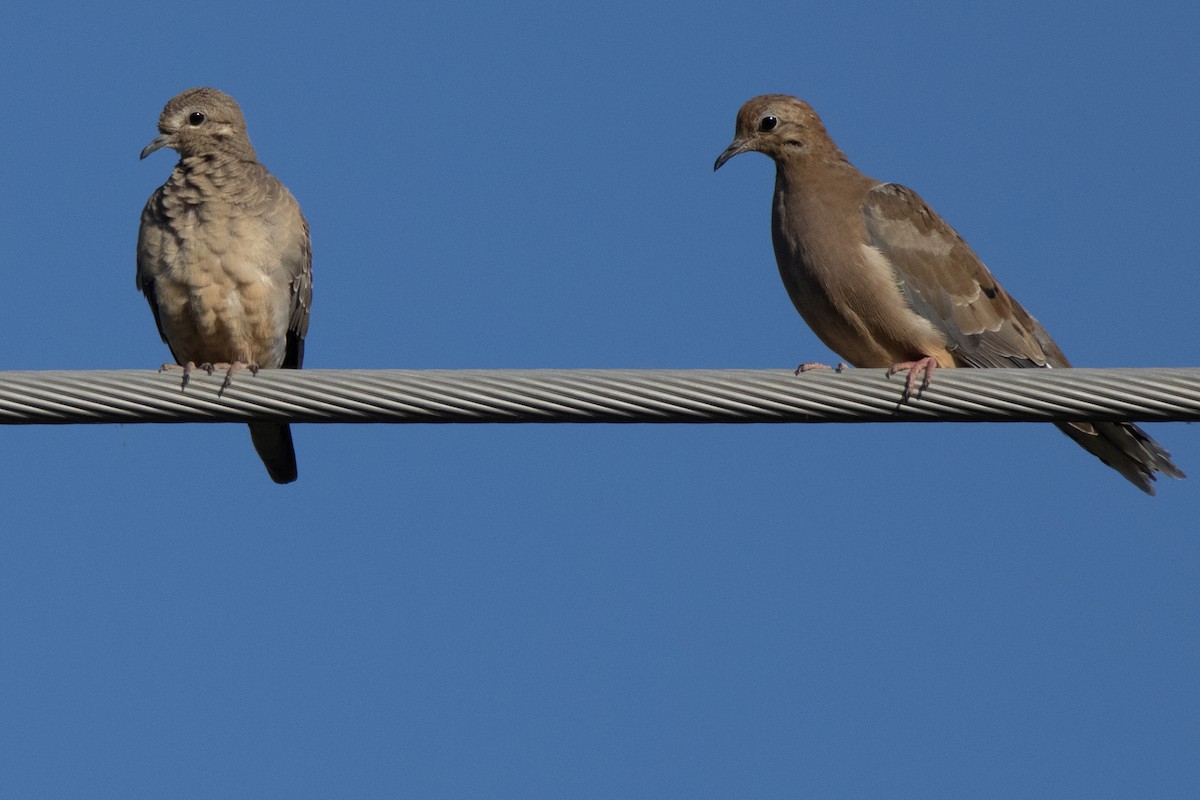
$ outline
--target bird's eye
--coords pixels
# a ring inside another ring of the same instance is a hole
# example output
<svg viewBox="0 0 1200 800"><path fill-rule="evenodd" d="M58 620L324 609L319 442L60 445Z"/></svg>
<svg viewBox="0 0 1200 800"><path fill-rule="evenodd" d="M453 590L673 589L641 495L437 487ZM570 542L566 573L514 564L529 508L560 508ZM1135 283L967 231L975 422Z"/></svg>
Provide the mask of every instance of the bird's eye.
<svg viewBox="0 0 1200 800"><path fill-rule="evenodd" d="M773 131L777 125L778 121L776 117L772 115L766 115L760 121L759 126L759 130L765 132Z"/></svg>
<svg viewBox="0 0 1200 800"><path fill-rule="evenodd" d="M193 126L199 126L207 119L204 113L196 111L190 114L188 118L189 124Z"/></svg>

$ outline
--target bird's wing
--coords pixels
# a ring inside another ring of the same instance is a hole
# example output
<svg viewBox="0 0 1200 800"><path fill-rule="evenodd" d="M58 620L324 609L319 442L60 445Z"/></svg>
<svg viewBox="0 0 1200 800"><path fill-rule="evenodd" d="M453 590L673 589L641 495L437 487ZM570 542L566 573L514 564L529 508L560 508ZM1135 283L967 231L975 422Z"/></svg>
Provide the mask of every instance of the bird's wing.
<svg viewBox="0 0 1200 800"><path fill-rule="evenodd" d="M298 369L303 365L304 341L308 330L312 295L312 259L310 234L307 222L297 209L297 214L301 231L298 235L300 239L298 247L292 249L292 255L285 263L289 276L289 283L291 310L287 332L287 344L282 367Z"/></svg>
<svg viewBox="0 0 1200 800"><path fill-rule="evenodd" d="M163 251L161 244L163 237L168 235L168 230L162 215L162 190L160 189L151 196L143 210L140 222L137 250L136 287L145 297L151 310L162 341L167 344L177 362L179 358L173 348L164 328L156 292L156 274L161 265L157 255Z"/></svg>
<svg viewBox="0 0 1200 800"><path fill-rule="evenodd" d="M870 189L861 207L870 245L882 253L892 265L901 292L916 313L933 323L947 337L947 346L964 367L1015 367L1070 366L1040 324L1009 296L957 232L941 219L913 190L890 182Z"/></svg>

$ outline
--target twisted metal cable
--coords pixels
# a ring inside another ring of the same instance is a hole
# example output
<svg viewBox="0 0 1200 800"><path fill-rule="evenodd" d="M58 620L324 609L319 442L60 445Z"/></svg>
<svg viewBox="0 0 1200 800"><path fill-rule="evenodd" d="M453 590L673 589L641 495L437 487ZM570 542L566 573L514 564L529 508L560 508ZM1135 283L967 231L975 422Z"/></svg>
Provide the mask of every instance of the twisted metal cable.
<svg viewBox="0 0 1200 800"><path fill-rule="evenodd" d="M181 371L0 371L0 424L139 423L284 421L318 423L586 423L708 423L954 421L960 422L1135 421L1200 421L1200 368L1078 369L946 369L935 372L931 386L907 401L903 396L903 375L886 378L883 370L813 371L797 376L786 370L262 370L256 375L239 371L222 391L223 375L194 372L186 389L181 386Z"/></svg>

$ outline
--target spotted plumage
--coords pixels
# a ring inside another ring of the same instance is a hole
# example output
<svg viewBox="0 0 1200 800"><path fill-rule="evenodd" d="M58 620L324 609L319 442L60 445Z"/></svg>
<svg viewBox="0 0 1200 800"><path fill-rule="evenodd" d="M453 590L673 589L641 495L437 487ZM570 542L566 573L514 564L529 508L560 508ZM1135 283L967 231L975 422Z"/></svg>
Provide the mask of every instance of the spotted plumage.
<svg viewBox="0 0 1200 800"><path fill-rule="evenodd" d="M227 382L238 368L301 368L312 294L311 248L308 225L291 193L257 161L240 108L231 97L212 88L187 90L168 101L158 121L159 135L140 153L142 158L163 147L175 149L181 157L167 181L149 199L142 213L137 250L137 287L146 297L161 335L185 373L196 365L228 365ZM249 426L252 440L273 481L287 483L297 479L295 453L288 424L253 423Z"/></svg>
<svg viewBox="0 0 1200 800"><path fill-rule="evenodd" d="M715 162L715 170L737 154L757 150L777 163L772 213L772 235L778 268L794 306L820 339L831 349L856 367L883 367L908 373L907 392L910 397L920 376L926 385L935 368L964 367L1070 368L1070 363L1039 322L1008 294L963 239L913 191L899 184L878 182L857 170L831 139L816 112L806 102L787 95L764 95L748 101L739 111L734 140ZM1150 495L1156 471L1177 478L1185 477L1164 449L1135 424L1078 422L1058 425L1068 436Z"/></svg>

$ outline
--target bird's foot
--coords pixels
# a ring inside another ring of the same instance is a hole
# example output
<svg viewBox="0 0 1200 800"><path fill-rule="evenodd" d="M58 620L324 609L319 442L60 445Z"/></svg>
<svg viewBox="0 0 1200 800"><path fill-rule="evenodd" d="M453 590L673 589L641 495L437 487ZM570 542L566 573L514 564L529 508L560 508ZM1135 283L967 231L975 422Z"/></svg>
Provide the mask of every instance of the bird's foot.
<svg viewBox="0 0 1200 800"><path fill-rule="evenodd" d="M178 369L182 370L181 390L185 390L189 382L191 373L196 367L195 363L190 361L185 364L181 365L174 363L165 363L160 366L159 371L161 373Z"/></svg>
<svg viewBox="0 0 1200 800"><path fill-rule="evenodd" d="M795 368L794 373L797 376L805 372L825 370L831 370L839 374L848 369L847 363L839 361L837 365L833 366L820 362L806 362L801 364Z"/></svg>
<svg viewBox="0 0 1200 800"><path fill-rule="evenodd" d="M221 363L202 365L202 367L207 367L210 374L215 371L225 370L225 377L218 392L219 397L231 384L234 374L240 371L247 370L253 375L257 375L260 368L256 363L252 363L237 361L230 363Z"/></svg>
<svg viewBox="0 0 1200 800"><path fill-rule="evenodd" d="M797 376L805 372L821 370L831 370L840 374L848 368L845 362L838 362L837 366L835 367L819 362L806 362L799 365L793 372Z"/></svg>
<svg viewBox="0 0 1200 800"><path fill-rule="evenodd" d="M892 365L887 371L887 376L889 377L902 371L908 371L902 400L907 400L920 393L914 391L917 386L917 376L923 373L920 385L920 392L928 387L933 373L937 366L937 360L928 356L914 361L900 362Z"/></svg>

